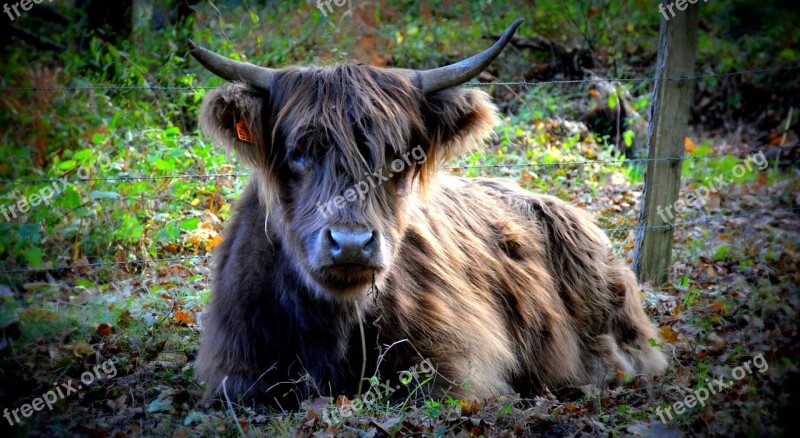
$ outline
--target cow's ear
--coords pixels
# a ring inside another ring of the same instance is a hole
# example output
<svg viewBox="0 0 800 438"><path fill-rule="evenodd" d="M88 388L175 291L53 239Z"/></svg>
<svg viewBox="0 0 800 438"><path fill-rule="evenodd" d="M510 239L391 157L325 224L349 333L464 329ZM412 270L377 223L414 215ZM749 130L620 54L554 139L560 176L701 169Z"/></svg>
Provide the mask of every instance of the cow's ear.
<svg viewBox="0 0 800 438"><path fill-rule="evenodd" d="M489 95L482 90L458 88L450 88L426 96L426 103L423 109L430 146L427 162L433 165L442 165L450 160L453 156L461 154L481 145L499 122L496 105L492 104Z"/></svg>
<svg viewBox="0 0 800 438"><path fill-rule="evenodd" d="M242 83L228 83L209 92L203 102L200 119L200 124L204 133L225 147L227 151L235 150L240 159L252 167L268 167L270 159L271 141L270 135L265 135L269 121L268 96L261 92Z"/></svg>

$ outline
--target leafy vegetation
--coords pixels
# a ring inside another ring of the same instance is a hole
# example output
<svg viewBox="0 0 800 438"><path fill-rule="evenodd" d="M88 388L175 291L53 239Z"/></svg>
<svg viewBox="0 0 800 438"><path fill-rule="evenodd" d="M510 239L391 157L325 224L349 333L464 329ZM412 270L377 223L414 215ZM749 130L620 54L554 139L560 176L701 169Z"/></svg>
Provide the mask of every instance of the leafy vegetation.
<svg viewBox="0 0 800 438"><path fill-rule="evenodd" d="M227 56L274 67L308 63L327 64L352 59L379 65L429 68L475 53L517 16L528 19L519 32L523 38L542 37L561 46L591 54L587 68L600 77L637 79L609 83L613 94L587 82L527 85L481 85L494 96L504 118L487 148L456 159L446 170L460 175L509 177L530 190L552 194L591 211L609 232L619 256L631 261L645 165L630 150L643 140L633 126L617 134L587 128L586 114L620 105L644 116L649 106L652 70L657 52L660 14L651 1L393 1L374 3L354 2L323 15L314 2L202 3L184 20L116 41L103 32L86 30L83 9L60 10L72 23L48 37L66 49L56 52L31 48L18 41L4 47L0 101L0 207L34 200L50 187L61 188L48 202L0 219L0 405L13 409L110 358L120 371L115 379L88 387L10 428L13 434L237 435L239 426L248 434L422 435L577 434L647 434L778 435L787 433L797 385L798 237L798 155L780 147L797 141L797 69L717 77L724 73L798 66L798 13L785 2L702 2L698 72L709 76L698 79L680 197L723 176L733 181L726 189L711 192L702 205L678 214L671 284L659 289L644 288L643 299L662 330L659 344L672 358L667 376L648 380L632 375L622 389L572 388L532 399L511 396L480 402L420 396L402 405L367 403L347 417L326 415L351 404L349 400L311 399L300 413L274 413L257 406L236 406L237 422L224 403L200 404L201 385L192 378L192 366L209 292L207 254L219 243L222 227L249 171L197 132L197 113L207 89L222 84L189 58L182 39L188 37ZM503 54L480 80L543 82L583 78L541 49L512 49ZM705 377L726 375L760 352L768 359L769 372L754 374L664 425L656 413L705 383ZM765 151L769 167L735 177L733 170L757 146Z"/></svg>

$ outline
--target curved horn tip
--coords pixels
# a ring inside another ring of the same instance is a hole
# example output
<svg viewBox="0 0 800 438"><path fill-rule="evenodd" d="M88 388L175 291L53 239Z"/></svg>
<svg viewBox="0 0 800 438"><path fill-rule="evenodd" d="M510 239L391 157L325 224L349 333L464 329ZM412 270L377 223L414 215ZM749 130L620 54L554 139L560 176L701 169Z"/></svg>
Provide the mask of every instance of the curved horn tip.
<svg viewBox="0 0 800 438"><path fill-rule="evenodd" d="M195 50L197 46L190 38L186 38L185 43L186 41L186 44L190 50Z"/></svg>
<svg viewBox="0 0 800 438"><path fill-rule="evenodd" d="M424 93L429 93L463 84L479 74L499 55L511 40L513 35L524 20L520 18L513 22L493 45L484 51L471 57L451 65L414 73L414 81Z"/></svg>
<svg viewBox="0 0 800 438"><path fill-rule="evenodd" d="M511 24L501 36L499 41L508 40L514 35L519 27L525 20L521 18L518 18Z"/></svg>

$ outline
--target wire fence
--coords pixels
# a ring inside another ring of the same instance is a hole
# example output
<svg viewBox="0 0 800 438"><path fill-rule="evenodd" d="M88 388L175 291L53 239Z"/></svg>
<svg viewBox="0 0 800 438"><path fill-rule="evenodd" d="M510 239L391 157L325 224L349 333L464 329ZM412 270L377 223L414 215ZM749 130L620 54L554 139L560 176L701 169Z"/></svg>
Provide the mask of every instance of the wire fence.
<svg viewBox="0 0 800 438"><path fill-rule="evenodd" d="M661 158L631 158L584 160L556 162L533 162L481 165L445 166L445 170L455 171L473 169L578 167L588 165L630 165L647 163L653 161L665 161L700 160L728 156L740 156L745 153L752 154L765 151L780 152L799 147L798 143L779 145L762 145L743 151L732 151ZM121 175L66 179L47 178L13 179L0 180L1 185L12 185L51 184L55 182L64 182L72 184L96 181L109 182L122 182L170 180L181 179L190 180L249 177L249 173L239 172L225 173L160 175ZM63 272L93 268L128 266L142 267L170 262L182 262L199 263L210 258L210 254L201 254L123 261L100 261L91 263L17 269L0 271L0 275L21 275L48 272ZM757 210L741 212L731 212L717 215L700 217L683 222L654 226L635 225L603 228L606 233L615 233L635 231L646 229L662 229L667 228L682 229L721 221L762 216L769 214L775 217L783 215L796 214L800 208L787 208L775 210ZM42 87L1 87L0 92L112 91L176 91L209 90L217 87L130 86L110 86ZM473 82L464 85L470 87L510 86L535 87L550 85L563 85L586 84L597 82L653 82L654 78L590 78L578 80L567 80L540 82ZM702 79L754 75L762 75L800 70L800 66L793 66L715 74L704 74L686 77L665 78L672 81L686 81Z"/></svg>
<svg viewBox="0 0 800 438"><path fill-rule="evenodd" d="M1 271L0 274L19 274L41 272L67 271L80 269L123 266L140 266L150 264L158 264L168 262L177 262L190 261L194 263L212 258L210 254L202 254L198 255L176 256L150 259L76 264L53 267L29 268ZM702 217L692 220L679 223L654 226L644 226L638 225L610 228L600 228L607 233L627 232L646 229L659 229L672 228L679 229L702 225L718 221L749 218L770 214L775 219L780 216L800 212L800 207L765 211L754 210L735 214L724 214Z"/></svg>
<svg viewBox="0 0 800 438"><path fill-rule="evenodd" d="M519 168L532 167L567 167L598 164L610 164L623 165L665 161L679 162L687 160L691 161L729 156L739 156L743 153L752 154L768 151L777 152L797 148L800 143L792 143L787 145L777 146L763 145L751 148L746 151L736 151L694 155L686 155L673 157L653 158L607 159L553 162L538 162L510 163L486 165L465 165L445 166L441 169L455 171L473 169ZM48 179L20 179L14 180L0 179L0 184L9 185L18 184L23 185L38 184L67 183L71 184L102 181L109 182L154 181L172 179L205 179L250 177L250 173L233 172L231 173L186 174L150 176L138 175L125 175L109 177L96 177L65 179L52 178Z"/></svg>
<svg viewBox="0 0 800 438"><path fill-rule="evenodd" d="M8 87L0 88L0 92L39 91L160 91L179 91L210 90L218 88L211 86L171 86L149 85L103 85L101 86L46 87L31 86L27 87ZM463 85L469 87L508 86L540 87L550 85L569 85L608 82L633 83L642 82L652 82L655 78L645 77L638 78L589 78L573 80L558 80L533 82L529 81L493 82L469 82ZM800 66L786 66L767 69L756 69L725 73L712 73L681 77L668 77L663 80L683 82L701 79L770 74L800 70Z"/></svg>

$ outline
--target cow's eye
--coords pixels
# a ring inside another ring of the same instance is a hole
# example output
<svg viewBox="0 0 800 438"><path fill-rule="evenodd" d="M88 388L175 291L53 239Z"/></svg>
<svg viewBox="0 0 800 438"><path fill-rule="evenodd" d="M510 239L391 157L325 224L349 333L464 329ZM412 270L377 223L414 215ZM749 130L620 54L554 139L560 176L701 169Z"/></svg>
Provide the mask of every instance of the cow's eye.
<svg viewBox="0 0 800 438"><path fill-rule="evenodd" d="M288 158L288 162L290 169L294 172L300 173L305 169L306 165L306 159L304 154L298 149L293 149L290 153Z"/></svg>

